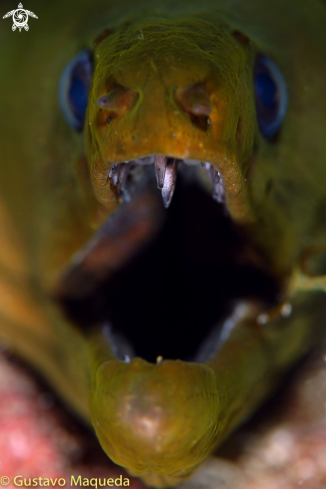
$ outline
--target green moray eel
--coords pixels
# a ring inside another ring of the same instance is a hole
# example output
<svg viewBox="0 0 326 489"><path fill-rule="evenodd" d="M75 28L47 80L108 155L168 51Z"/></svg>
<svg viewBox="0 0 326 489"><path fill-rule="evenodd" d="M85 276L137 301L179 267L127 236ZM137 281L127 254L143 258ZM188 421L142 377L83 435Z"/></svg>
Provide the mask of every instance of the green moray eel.
<svg viewBox="0 0 326 489"><path fill-rule="evenodd" d="M153 487L175 486L190 475L206 456L255 410L277 384L283 373L322 338L325 323L326 181L326 34L326 5L320 0L281 0L121 1L99 0L42 2L35 0L29 6L39 19L29 19L29 31L12 31L9 18L1 20L1 63L0 268L0 339L36 367L80 417L92 425L107 456ZM16 6L7 1L0 4L4 15ZM75 99L82 100L73 114L66 114ZM79 88L87 92L87 102L78 98ZM69 124L84 102L82 113ZM78 52L88 60L78 63Z"/></svg>

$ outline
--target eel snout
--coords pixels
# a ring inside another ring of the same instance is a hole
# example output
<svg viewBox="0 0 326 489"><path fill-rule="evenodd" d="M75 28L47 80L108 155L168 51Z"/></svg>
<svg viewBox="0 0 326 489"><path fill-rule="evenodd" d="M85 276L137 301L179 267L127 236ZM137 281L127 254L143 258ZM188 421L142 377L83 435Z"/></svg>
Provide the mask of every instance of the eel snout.
<svg viewBox="0 0 326 489"><path fill-rule="evenodd" d="M213 165L223 178L226 196L231 215L237 221L247 221L252 219L246 181L246 175L254 147L255 113L254 93L251 86L252 72L252 54L228 32L221 30L216 42L228 44L232 53L227 60L219 48L213 54L193 43L193 32L186 31L174 42L166 32L162 38L157 26L153 25L142 31L150 36L150 42L137 40L130 49L123 50L117 59L113 38L107 37L97 47L95 57L95 75L90 95L86 121L86 145L94 190L99 201L105 205L112 200L112 189L109 184L108 175L117 164L139 159L149 155L170 156L175 159L208 162ZM172 197L170 192L165 192L164 202L167 207ZM174 26L166 27L173 38Z"/></svg>

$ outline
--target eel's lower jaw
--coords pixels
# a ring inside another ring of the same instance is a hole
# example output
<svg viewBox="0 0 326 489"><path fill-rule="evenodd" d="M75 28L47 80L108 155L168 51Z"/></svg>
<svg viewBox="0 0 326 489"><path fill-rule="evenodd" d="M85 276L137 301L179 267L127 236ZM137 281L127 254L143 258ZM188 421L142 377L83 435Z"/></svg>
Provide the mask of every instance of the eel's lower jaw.
<svg viewBox="0 0 326 489"><path fill-rule="evenodd" d="M213 445L218 431L219 412L221 408L220 397L217 389L215 376L211 368L205 365L185 362L167 361L154 365L138 358L128 364L116 361L105 362L98 369L92 391L90 410L93 424L103 448L113 461L120 465L125 466L132 475L141 476L152 487L173 487L190 476L192 471L205 459Z"/></svg>
<svg viewBox="0 0 326 489"><path fill-rule="evenodd" d="M267 313L262 313L262 303L246 300L240 300L231 304L230 313L227 317L221 320L214 325L199 345L197 351L193 356L188 358L188 361L205 364L217 354L219 348L229 337L233 329L244 321L250 321L254 323L257 319L258 324L265 324L265 318L267 318ZM114 328L114 326L109 322L102 324L102 334L117 359L122 360L126 363L130 363L131 359L138 358L132 344L125 335ZM155 363L159 364L165 359L162 355L157 355ZM198 324L198 330L202 326Z"/></svg>

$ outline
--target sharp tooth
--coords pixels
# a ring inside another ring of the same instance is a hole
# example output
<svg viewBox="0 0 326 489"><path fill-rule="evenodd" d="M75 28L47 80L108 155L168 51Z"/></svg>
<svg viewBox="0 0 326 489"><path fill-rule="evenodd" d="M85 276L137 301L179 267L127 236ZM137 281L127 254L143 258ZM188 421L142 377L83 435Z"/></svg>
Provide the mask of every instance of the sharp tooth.
<svg viewBox="0 0 326 489"><path fill-rule="evenodd" d="M122 163L120 164L115 164L111 169L109 173L109 178L111 178L114 185L116 185L120 184L120 195L122 195L124 200L126 201L130 201L130 197L128 192L126 188L126 184L129 170L130 166L130 163Z"/></svg>
<svg viewBox="0 0 326 489"><path fill-rule="evenodd" d="M215 173L213 181L213 190L212 195L215 200L220 203L224 203L225 201L225 196L223 184L223 181L219 172L215 170Z"/></svg>
<svg viewBox="0 0 326 489"><path fill-rule="evenodd" d="M221 176L219 172L213 166L206 162L201 163L201 164L205 171L206 171L207 175L211 180L213 185L212 190L212 196L216 201L220 203L224 203L225 201L225 196L222 177Z"/></svg>
<svg viewBox="0 0 326 489"><path fill-rule="evenodd" d="M163 201L165 208L168 208L171 202L175 188L176 181L177 175L177 160L173 158L168 158L167 161L165 170L164 181L162 191L162 195Z"/></svg>
<svg viewBox="0 0 326 489"><path fill-rule="evenodd" d="M216 170L215 171L213 180L213 184L216 184L220 182L221 178L221 177L220 173Z"/></svg>
<svg viewBox="0 0 326 489"><path fill-rule="evenodd" d="M162 189L164 184L164 180L167 162L167 157L165 156L159 155L155 155L155 171L157 183L157 188Z"/></svg>
<svg viewBox="0 0 326 489"><path fill-rule="evenodd" d="M220 174L214 167L210 165L209 167L207 163L205 168L209 175L212 181L213 187L212 191L212 195L213 199L220 203L224 203L225 201L225 196L222 178Z"/></svg>
<svg viewBox="0 0 326 489"><path fill-rule="evenodd" d="M213 187L213 199L220 203L224 203L225 201L225 197L223 185L220 183L219 183Z"/></svg>
<svg viewBox="0 0 326 489"><path fill-rule="evenodd" d="M123 195L124 200L128 202L130 201L130 197L126 187L127 179L131 163L120 163L119 168L118 177L120 185L120 190Z"/></svg>
<svg viewBox="0 0 326 489"><path fill-rule="evenodd" d="M211 166L210 164L205 162L201 162L200 164L204 169L209 170L210 166Z"/></svg>
<svg viewBox="0 0 326 489"><path fill-rule="evenodd" d="M121 163L119 166L118 176L118 180L121 185L121 189L123 189L125 187L128 174L130 166L130 163Z"/></svg>
<svg viewBox="0 0 326 489"><path fill-rule="evenodd" d="M212 165L210 169L210 174L213 185L213 186L217 183L219 182L219 177L220 175L218 171L217 171Z"/></svg>
<svg viewBox="0 0 326 489"><path fill-rule="evenodd" d="M109 173L109 177L112 178L112 182L115 186L116 185L119 183L119 164L114 164Z"/></svg>
<svg viewBox="0 0 326 489"><path fill-rule="evenodd" d="M208 177L208 178L213 179L213 174L214 176L215 169L211 164L206 162L202 162L201 165L204 169Z"/></svg>

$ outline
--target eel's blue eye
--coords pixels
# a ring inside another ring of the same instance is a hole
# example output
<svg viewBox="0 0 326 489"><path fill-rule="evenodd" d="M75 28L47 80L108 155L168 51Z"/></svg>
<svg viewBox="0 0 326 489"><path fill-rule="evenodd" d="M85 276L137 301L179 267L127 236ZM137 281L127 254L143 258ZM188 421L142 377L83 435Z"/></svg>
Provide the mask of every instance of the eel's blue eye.
<svg viewBox="0 0 326 489"><path fill-rule="evenodd" d="M258 122L261 132L267 139L274 136L280 127L286 112L288 99L286 84L282 73L276 64L268 57L264 55L258 55L256 60L254 74L254 79L256 106Z"/></svg>
<svg viewBox="0 0 326 489"><path fill-rule="evenodd" d="M66 66L61 76L59 84L59 103L64 116L69 124L77 131L81 131L83 128L88 99L88 94L91 82L93 70L93 66L91 52L87 50L83 50L76 55Z"/></svg>

